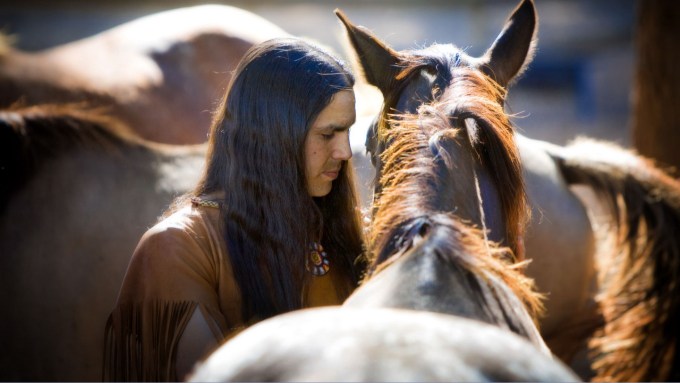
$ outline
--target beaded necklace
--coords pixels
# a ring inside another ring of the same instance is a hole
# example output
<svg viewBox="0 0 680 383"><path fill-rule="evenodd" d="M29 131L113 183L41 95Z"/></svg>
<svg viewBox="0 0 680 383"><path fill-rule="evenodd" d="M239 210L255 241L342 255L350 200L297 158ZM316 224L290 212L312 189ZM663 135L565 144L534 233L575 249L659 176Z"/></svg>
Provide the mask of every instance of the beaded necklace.
<svg viewBox="0 0 680 383"><path fill-rule="evenodd" d="M327 254L324 250L321 244L317 242L313 242L310 246L310 250L307 257L306 267L307 271L311 272L315 276L323 276L329 271L330 267L330 262Z"/></svg>

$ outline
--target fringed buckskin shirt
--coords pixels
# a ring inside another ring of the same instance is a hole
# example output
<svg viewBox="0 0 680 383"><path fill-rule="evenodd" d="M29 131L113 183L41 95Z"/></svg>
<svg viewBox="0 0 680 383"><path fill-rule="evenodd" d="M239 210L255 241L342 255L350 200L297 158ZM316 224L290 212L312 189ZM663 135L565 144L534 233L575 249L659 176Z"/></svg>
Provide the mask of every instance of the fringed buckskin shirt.
<svg viewBox="0 0 680 383"><path fill-rule="evenodd" d="M180 209L151 228L142 237L130 261L119 295L117 303L106 324L105 341L104 381L177 381L176 356L179 341L188 322L196 310L201 310L218 344L252 323L245 323L241 313L241 299L228 256L219 221L219 209L194 202ZM333 283L332 266L326 275L312 277L303 300L303 306L307 307L340 304L336 288Z"/></svg>

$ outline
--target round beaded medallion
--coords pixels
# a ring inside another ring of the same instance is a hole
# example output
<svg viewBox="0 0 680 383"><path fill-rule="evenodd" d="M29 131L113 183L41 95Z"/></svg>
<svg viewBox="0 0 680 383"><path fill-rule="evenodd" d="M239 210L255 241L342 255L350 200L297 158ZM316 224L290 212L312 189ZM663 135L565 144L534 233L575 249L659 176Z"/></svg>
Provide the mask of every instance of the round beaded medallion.
<svg viewBox="0 0 680 383"><path fill-rule="evenodd" d="M330 264L327 253L323 249L320 243L315 242L310 245L310 250L307 259L306 265L306 269L314 275L319 276L325 275L330 269Z"/></svg>

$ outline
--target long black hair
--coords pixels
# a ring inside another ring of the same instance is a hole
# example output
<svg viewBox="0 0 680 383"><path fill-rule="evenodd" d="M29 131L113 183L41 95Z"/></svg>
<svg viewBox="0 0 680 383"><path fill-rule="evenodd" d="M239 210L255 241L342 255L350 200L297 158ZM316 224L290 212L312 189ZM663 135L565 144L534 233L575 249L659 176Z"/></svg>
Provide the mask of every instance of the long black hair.
<svg viewBox="0 0 680 383"><path fill-rule="evenodd" d="M225 200L221 208L224 235L236 280L241 291L244 321L260 320L282 312L301 308L305 287L313 276L304 269L310 243L320 241L330 256L341 299L348 295L358 282L361 272L357 259L363 252L362 230L351 166L345 161L329 195L317 198L311 197L307 190L305 170L304 143L311 125L337 92L352 89L355 79L347 66L339 59L323 49L299 39L284 38L271 40L255 46L247 52L237 68L211 128L206 170L193 195L225 191Z"/></svg>

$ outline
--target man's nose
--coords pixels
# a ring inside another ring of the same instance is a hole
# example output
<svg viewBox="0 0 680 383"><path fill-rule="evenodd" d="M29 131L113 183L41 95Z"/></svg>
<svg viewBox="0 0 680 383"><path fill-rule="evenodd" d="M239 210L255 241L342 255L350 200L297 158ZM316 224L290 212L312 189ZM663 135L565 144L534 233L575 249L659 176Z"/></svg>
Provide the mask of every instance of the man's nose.
<svg viewBox="0 0 680 383"><path fill-rule="evenodd" d="M352 153L348 131L344 138L340 140L334 150L333 155L334 159L339 160L348 160L352 157Z"/></svg>

